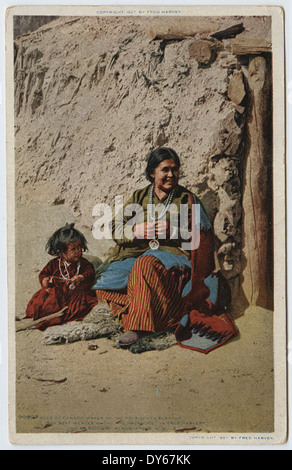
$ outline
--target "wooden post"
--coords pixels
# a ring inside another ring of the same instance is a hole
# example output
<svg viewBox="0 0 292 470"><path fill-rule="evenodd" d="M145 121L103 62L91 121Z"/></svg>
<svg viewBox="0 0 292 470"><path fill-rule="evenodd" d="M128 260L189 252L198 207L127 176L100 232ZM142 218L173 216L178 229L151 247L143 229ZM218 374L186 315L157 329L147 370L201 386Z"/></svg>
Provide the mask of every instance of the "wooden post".
<svg viewBox="0 0 292 470"><path fill-rule="evenodd" d="M273 296L272 287L273 272L272 233L272 181L271 177L272 159L272 145L271 138L272 132L270 120L271 114L271 74L269 60L262 56L251 56L248 69L248 86L249 97L247 123L247 152L244 171L243 204L243 265L247 264L244 269L242 287L248 302L252 305L256 305L271 309Z"/></svg>

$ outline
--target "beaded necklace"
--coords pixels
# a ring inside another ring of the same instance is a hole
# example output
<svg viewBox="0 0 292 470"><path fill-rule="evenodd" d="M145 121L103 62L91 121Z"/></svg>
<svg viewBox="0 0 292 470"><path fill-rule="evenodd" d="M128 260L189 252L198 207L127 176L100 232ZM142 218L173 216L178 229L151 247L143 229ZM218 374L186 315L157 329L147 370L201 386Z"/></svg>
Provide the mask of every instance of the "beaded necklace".
<svg viewBox="0 0 292 470"><path fill-rule="evenodd" d="M61 258L59 258L59 271L63 280L66 281L67 284L69 284L71 278L70 277L68 269L69 263ZM77 264L77 268L75 276L72 277L74 277L78 275L79 274L80 266L80 261L78 261ZM74 284L70 284L69 287L71 290L75 289L75 285ZM65 274L63 273L62 268L62 260L65 267Z"/></svg>
<svg viewBox="0 0 292 470"><path fill-rule="evenodd" d="M150 199L149 203L151 211L150 216L151 220L153 220L153 221L162 219L164 216L168 211L173 199L174 195L175 189L172 190L170 194L169 194L165 205L163 210L160 215L156 218L155 218L153 213L154 211L153 197L154 191L154 184L152 184L150 194Z"/></svg>

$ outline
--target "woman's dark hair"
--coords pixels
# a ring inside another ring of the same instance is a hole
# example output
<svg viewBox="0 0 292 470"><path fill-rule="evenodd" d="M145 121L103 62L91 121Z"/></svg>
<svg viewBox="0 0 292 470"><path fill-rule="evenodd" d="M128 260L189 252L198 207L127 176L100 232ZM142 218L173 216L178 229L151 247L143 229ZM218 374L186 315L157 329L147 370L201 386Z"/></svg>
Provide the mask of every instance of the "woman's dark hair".
<svg viewBox="0 0 292 470"><path fill-rule="evenodd" d="M181 164L180 160L177 154L173 149L165 147L160 147L149 153L147 159L146 176L149 181L153 183L153 177L151 176L154 172L155 168L163 161L167 159L173 159L179 168Z"/></svg>
<svg viewBox="0 0 292 470"><path fill-rule="evenodd" d="M66 223L65 226L57 230L49 239L46 245L46 249L49 254L53 256L60 256L61 253L65 251L68 245L77 241L81 241L81 246L84 251L87 251L87 242L83 234L74 228L74 223L70 224Z"/></svg>

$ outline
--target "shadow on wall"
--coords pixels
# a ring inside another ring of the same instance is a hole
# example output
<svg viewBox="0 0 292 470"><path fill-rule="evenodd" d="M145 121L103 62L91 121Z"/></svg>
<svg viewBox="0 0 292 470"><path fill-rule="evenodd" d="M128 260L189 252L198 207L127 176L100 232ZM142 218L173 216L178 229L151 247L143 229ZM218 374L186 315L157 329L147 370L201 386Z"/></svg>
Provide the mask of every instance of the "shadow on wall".
<svg viewBox="0 0 292 470"><path fill-rule="evenodd" d="M59 18L59 16L14 16L14 37L16 37L20 36L29 32L32 32L36 30L43 25L48 23L54 20Z"/></svg>

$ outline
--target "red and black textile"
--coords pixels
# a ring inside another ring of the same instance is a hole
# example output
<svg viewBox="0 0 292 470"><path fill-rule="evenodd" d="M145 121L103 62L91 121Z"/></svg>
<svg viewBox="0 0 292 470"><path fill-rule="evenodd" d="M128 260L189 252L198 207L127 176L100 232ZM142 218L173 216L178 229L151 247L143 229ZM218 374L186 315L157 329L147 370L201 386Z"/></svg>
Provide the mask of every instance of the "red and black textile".
<svg viewBox="0 0 292 470"><path fill-rule="evenodd" d="M200 244L195 250L194 245L194 238L192 235L192 248L191 252L192 262L192 287L190 292L184 299L184 315L179 323L175 333L178 344L182 347L195 350L206 354L224 344L232 338L238 336L239 332L232 318L224 310L226 306L221 300L222 286L228 290L227 284L222 277L221 273L214 270L214 251L215 251L213 230L208 230L201 230L200 237ZM216 280L211 297L211 286L205 281L212 277ZM193 204L193 197L190 192L190 197ZM192 234L195 232L192 227Z"/></svg>

